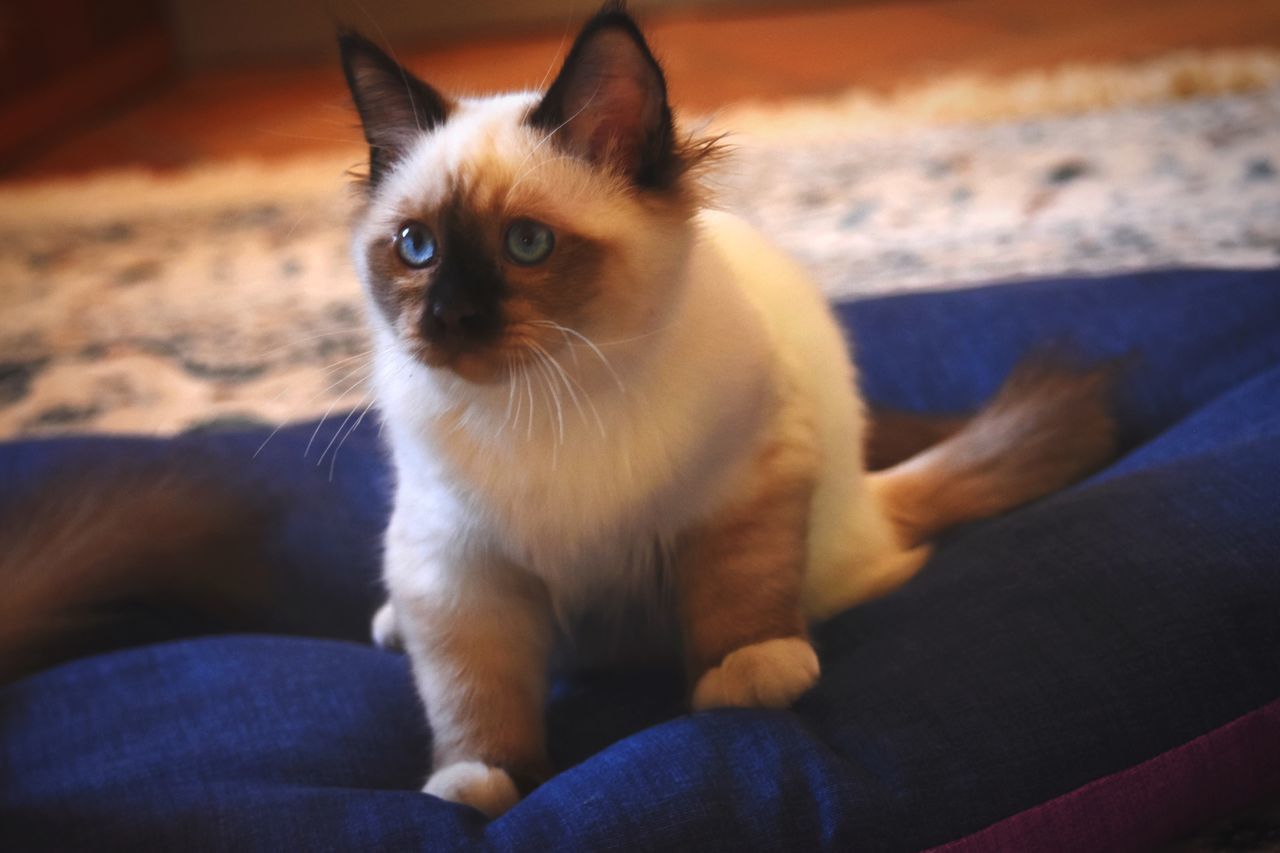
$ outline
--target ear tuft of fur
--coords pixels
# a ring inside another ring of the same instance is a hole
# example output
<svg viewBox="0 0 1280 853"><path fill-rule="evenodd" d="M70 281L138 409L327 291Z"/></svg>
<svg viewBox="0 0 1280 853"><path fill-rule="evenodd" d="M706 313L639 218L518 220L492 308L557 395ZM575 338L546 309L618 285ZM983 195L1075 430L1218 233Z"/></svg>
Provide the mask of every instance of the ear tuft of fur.
<svg viewBox="0 0 1280 853"><path fill-rule="evenodd" d="M906 547L926 542L948 527L1002 513L1072 484L1106 465L1117 452L1117 430L1109 405L1115 365L1081 369L1068 366L1060 357L1034 355L1017 366L993 399L962 426L947 418L932 423L942 441L890 468L871 475L872 484Z"/></svg>

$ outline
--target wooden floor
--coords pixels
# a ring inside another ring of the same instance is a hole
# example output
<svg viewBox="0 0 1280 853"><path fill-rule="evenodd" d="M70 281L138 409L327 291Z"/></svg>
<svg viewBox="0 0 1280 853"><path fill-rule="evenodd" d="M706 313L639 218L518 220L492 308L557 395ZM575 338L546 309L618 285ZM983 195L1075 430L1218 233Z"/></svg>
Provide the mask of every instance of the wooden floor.
<svg viewBox="0 0 1280 853"><path fill-rule="evenodd" d="M960 69L998 73L1075 61L1138 59L1179 49L1233 46L1280 46L1280 0L914 0L884 1L796 11L654 15L646 18L651 40L667 68L673 99L687 109L702 110L743 98L773 99L828 93L856 85L884 90ZM272 158L307 150L349 145L359 139L334 59L325 65L203 73L178 79L128 107L89 123L22 160L2 177L21 180L135 165L159 169L179 168L206 160L248 156ZM566 28L433 46L397 46L402 60L443 90L474 92L539 84L563 50Z"/></svg>

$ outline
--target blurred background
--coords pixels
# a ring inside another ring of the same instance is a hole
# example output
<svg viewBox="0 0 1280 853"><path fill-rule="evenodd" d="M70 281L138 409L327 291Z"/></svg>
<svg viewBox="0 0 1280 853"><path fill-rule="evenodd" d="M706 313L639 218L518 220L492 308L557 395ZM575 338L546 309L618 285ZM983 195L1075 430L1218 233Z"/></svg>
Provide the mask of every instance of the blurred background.
<svg viewBox="0 0 1280 853"><path fill-rule="evenodd" d="M371 408L364 301L349 258L349 221L366 152L337 62L333 33L338 23L363 30L429 83L453 94L539 86L551 79L577 28L599 5L589 0L0 0L0 439L107 433L156 436L252 427L269 440L283 424L316 421L302 461L343 477L338 455ZM806 266L831 299L992 284L1015 287L1047 278L1204 267L1280 268L1280 0L630 0L663 64L682 126L728 132L732 149L715 184L717 202L745 217ZM1274 802L1254 838L1280 839L1280 806Z"/></svg>
<svg viewBox="0 0 1280 853"><path fill-rule="evenodd" d="M367 339L360 289L349 260L349 221L366 152L337 62L333 33L339 23L363 30L431 84L455 95L536 86L551 80L579 25L597 9L596 0L112 0L0 0L0 419L0 437L106 432L156 435L322 418L340 431L366 412ZM631 0L667 73L676 113L686 131L728 132L729 155L712 180L718 203L744 216L800 261L832 299L1077 275L1188 266L1265 267L1280 265L1280 0L859 0L837 4L788 0ZM319 438L315 452L330 465L342 440Z"/></svg>
<svg viewBox="0 0 1280 853"><path fill-rule="evenodd" d="M355 26L393 46L403 60L444 87L470 90L535 85L571 28L597 8L592 0L469 0L5 0L0 6L0 178L12 179L140 164L162 169L241 154L269 156L351 141L353 130L341 114L345 95L333 60L332 34L335 21ZM668 69L676 99L699 111L742 99L772 99L829 94L857 85L880 91L964 69L996 74L1069 62L1135 60L1187 48L1280 45L1280 0L864 0L834 4L787 0L635 0L630 6L648 23Z"/></svg>

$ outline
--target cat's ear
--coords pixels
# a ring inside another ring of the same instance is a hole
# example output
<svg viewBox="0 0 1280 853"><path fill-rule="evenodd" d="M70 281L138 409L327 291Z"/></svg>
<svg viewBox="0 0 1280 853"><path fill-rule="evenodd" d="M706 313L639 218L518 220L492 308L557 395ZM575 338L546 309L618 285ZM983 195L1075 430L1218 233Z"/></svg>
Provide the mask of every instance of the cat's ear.
<svg viewBox="0 0 1280 853"><path fill-rule="evenodd" d="M447 118L448 104L441 95L396 62L370 40L354 31L339 32L338 41L343 70L363 127L364 136L370 147L370 185L376 186L389 168L403 154L418 135L443 122Z"/></svg>
<svg viewBox="0 0 1280 853"><path fill-rule="evenodd" d="M681 173L681 160L675 148L673 124L664 75L634 20L616 3L610 3L585 26L575 41L560 72L528 119L531 125L553 135L561 146L577 156L619 172L643 188L665 188Z"/></svg>

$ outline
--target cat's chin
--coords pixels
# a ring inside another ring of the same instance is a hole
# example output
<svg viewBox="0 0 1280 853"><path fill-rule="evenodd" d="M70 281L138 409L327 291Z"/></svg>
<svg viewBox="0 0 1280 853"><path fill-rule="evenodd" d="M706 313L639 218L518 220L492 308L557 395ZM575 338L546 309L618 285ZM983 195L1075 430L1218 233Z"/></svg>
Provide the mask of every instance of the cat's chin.
<svg viewBox="0 0 1280 853"><path fill-rule="evenodd" d="M447 372L469 383L480 385L496 384L506 376L506 366L496 353L484 351L448 351L428 346L419 346L413 354L415 359L433 369Z"/></svg>

